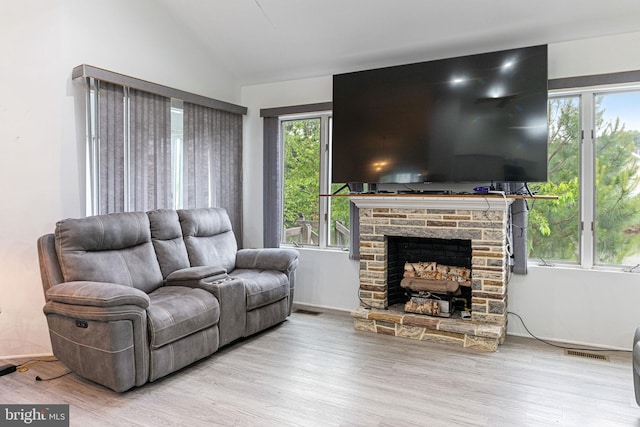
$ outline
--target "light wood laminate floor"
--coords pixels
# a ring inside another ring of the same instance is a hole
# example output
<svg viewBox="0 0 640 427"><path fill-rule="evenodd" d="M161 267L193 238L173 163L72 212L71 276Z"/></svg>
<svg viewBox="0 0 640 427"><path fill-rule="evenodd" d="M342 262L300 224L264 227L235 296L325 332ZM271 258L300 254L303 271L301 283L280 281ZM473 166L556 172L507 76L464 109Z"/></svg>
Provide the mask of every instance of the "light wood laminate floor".
<svg viewBox="0 0 640 427"><path fill-rule="evenodd" d="M630 353L609 352L610 362L566 356L563 351L527 338L509 337L496 353L483 353L431 343L354 331L352 317L326 313L318 315L295 313L286 322L261 334L225 348L208 358L156 382L119 394L88 382L72 374L50 381L34 381L36 375L47 378L67 371L60 362L37 363L24 373L16 372L0 378L0 404L70 404L71 426L453 426L634 426L640 426L640 409L634 401Z"/></svg>

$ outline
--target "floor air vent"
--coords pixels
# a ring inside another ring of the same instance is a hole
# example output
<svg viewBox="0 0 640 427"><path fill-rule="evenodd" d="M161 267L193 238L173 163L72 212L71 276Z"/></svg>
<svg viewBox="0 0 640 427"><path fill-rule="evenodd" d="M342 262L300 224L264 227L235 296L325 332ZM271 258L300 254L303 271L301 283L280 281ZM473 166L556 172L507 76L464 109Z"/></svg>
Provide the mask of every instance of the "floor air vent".
<svg viewBox="0 0 640 427"><path fill-rule="evenodd" d="M594 353L586 351L572 350L565 350L565 355L570 356L585 358L595 360L605 361L609 362L609 356L601 354Z"/></svg>

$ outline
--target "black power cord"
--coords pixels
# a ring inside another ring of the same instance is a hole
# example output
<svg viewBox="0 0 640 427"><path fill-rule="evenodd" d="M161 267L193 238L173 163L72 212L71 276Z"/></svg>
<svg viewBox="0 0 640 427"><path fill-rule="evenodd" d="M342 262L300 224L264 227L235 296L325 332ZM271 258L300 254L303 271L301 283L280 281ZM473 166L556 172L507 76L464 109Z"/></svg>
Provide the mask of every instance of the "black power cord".
<svg viewBox="0 0 640 427"><path fill-rule="evenodd" d="M36 376L35 379L35 381L49 381L57 379L67 375L71 373L73 371L69 370L68 372L61 374L60 375L48 378L41 378L40 376Z"/></svg>
<svg viewBox="0 0 640 427"><path fill-rule="evenodd" d="M59 362L59 360L53 356L48 357L50 358L38 359L32 359L25 362L20 365L16 366L16 370L21 373L27 372L31 366L42 362L46 363L55 362ZM49 381L60 378L71 373L73 371L69 370L68 371L60 375L48 378L43 378L39 376L35 376L35 381Z"/></svg>
<svg viewBox="0 0 640 427"><path fill-rule="evenodd" d="M524 321L521 316L516 313L508 311L507 314L512 315L518 318L526 331L531 337L538 341L548 345L554 347L567 350L580 351L605 352L625 352L629 353L632 351L630 350L608 349L580 348L564 346L555 344L537 337L528 329Z"/></svg>

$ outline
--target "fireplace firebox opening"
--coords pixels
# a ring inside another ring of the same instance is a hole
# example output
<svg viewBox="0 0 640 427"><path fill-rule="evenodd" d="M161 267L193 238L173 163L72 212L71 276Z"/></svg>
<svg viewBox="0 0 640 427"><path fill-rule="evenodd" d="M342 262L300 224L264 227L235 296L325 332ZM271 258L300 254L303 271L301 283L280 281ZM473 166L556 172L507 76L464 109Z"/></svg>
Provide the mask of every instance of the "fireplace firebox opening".
<svg viewBox="0 0 640 427"><path fill-rule="evenodd" d="M403 305L405 311L442 317L449 317L455 312L460 312L464 317L468 317L472 307L471 290L472 240L431 238L399 236L387 236L387 278L388 306Z"/></svg>

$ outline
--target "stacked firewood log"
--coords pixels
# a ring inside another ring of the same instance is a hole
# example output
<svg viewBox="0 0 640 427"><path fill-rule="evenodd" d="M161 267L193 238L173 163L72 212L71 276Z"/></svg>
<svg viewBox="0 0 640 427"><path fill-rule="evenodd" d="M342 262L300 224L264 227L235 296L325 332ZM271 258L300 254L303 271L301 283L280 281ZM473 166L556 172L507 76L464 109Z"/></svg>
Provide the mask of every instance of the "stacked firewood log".
<svg viewBox="0 0 640 427"><path fill-rule="evenodd" d="M460 294L460 286L471 287L471 270L464 267L449 266L432 262L420 262L414 263L406 262L404 268L404 272L401 286L412 291L411 299L405 305L405 311L407 312L437 316L449 316L452 310L450 302L452 297Z"/></svg>
<svg viewBox="0 0 640 427"><path fill-rule="evenodd" d="M471 279L470 281L471 270L464 267L458 267L445 265L434 262L424 262L410 263L405 263L403 278L420 278L458 282L462 286L471 286Z"/></svg>
<svg viewBox="0 0 640 427"><path fill-rule="evenodd" d="M426 298L412 297L411 300L407 301L405 305L405 312L430 315L435 316L439 316L441 313L440 305L436 299Z"/></svg>

